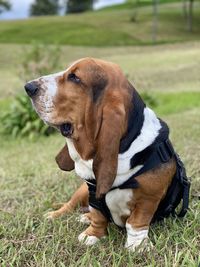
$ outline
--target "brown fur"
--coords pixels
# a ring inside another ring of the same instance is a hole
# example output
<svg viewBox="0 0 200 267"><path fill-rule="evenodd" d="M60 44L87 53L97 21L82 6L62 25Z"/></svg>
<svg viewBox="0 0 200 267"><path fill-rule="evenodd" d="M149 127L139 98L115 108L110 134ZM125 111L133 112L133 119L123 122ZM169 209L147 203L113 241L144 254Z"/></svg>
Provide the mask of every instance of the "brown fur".
<svg viewBox="0 0 200 267"><path fill-rule="evenodd" d="M99 60L93 59L86 59L74 65L58 80L59 86L58 92L54 100L55 109L53 117L56 124L67 122L73 123L74 131L71 137L75 147L82 159L86 160L94 158L94 171L97 181L97 190L96 195L98 198L102 195L108 192L115 178L117 169L117 161L119 145L121 137L125 134L127 125L127 119L131 97L128 82L120 69L117 65ZM82 80L79 85L67 80L69 73L77 75ZM94 91L101 90L95 98L94 104Z"/></svg>
<svg viewBox="0 0 200 267"><path fill-rule="evenodd" d="M176 165L175 160L170 160L170 162L164 164L137 177L136 179L139 183L139 188L134 190L133 199L129 204L132 211L130 216L127 221L130 224L136 229L144 228L148 228L155 212L160 202L164 197L166 193L172 179L176 171Z"/></svg>
<svg viewBox="0 0 200 267"><path fill-rule="evenodd" d="M74 162L71 158L69 154L68 148L67 145L65 145L58 154L55 159L60 169L64 171L70 171L74 169Z"/></svg>
<svg viewBox="0 0 200 267"><path fill-rule="evenodd" d="M88 188L86 183L83 183L76 191L72 196L69 201L63 204L62 205L58 210L50 212L47 215L47 217L52 219L55 218L59 217L63 215L71 212L80 205L83 209L87 210L88 208L88 196L89 198L88 192Z"/></svg>

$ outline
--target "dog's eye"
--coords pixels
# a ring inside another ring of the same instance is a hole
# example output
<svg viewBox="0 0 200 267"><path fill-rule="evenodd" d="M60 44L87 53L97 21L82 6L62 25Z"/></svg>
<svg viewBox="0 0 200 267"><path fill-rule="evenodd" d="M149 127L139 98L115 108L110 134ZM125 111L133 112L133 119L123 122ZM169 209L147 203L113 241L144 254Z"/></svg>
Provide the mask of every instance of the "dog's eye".
<svg viewBox="0 0 200 267"><path fill-rule="evenodd" d="M70 73L68 76L68 80L69 80L76 83L80 83L81 82L80 78L75 75L74 73Z"/></svg>

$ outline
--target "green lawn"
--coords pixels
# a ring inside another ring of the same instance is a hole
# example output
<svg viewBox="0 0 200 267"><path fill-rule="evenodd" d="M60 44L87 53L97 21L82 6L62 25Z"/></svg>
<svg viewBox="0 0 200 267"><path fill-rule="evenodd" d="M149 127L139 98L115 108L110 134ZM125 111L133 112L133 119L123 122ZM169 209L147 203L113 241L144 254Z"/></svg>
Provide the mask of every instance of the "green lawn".
<svg viewBox="0 0 200 267"><path fill-rule="evenodd" d="M137 46L133 47L108 47L104 48L88 47L82 47L62 46L62 53L60 61L60 67L54 71L59 71L66 68L69 63L80 58L89 56L102 58L106 60L118 63L121 67L129 79L139 91L147 91L151 93L152 91L165 92L183 92L187 91L194 92L200 92L200 81L199 77L200 61L200 42L189 42L186 44L176 44L141 47ZM8 44L0 44L0 57L1 61L0 68L1 79L0 94L0 99L7 97L11 97L19 92L23 90L24 81L20 78L22 70L21 63L25 53L29 50L29 46L25 45Z"/></svg>
<svg viewBox="0 0 200 267"><path fill-rule="evenodd" d="M152 7L146 4L139 9L137 22L130 22L135 10L128 5L122 5L123 8L111 8L108 10L103 10L76 15L70 15L62 17L48 17L32 18L28 20L8 21L0 21L0 43L10 43L29 44L34 41L56 44L60 44L94 46L111 46L115 45L119 46L128 45L137 45L152 44ZM181 41L199 40L200 36L200 9L197 2L194 3L194 28L192 33L189 33L185 30L186 26L183 18L181 2L173 3L168 2L159 6L159 25L157 43L168 43Z"/></svg>
<svg viewBox="0 0 200 267"><path fill-rule="evenodd" d="M185 163L188 175L192 177L192 187L190 199L190 209L186 217L182 220L167 220L161 224L156 224L151 227L150 237L155 246L153 251L140 254L126 252L123 247L125 240L125 232L112 225L109 228L109 237L93 247L88 248L78 243L77 238L79 234L86 227L77 222L78 212L50 222L45 220L43 215L52 208L52 203L66 201L82 181L72 173L65 173L59 170L53 159L64 143L64 139L58 133L48 138L41 137L34 141L26 139L14 139L0 135L0 249L0 266L4 267L43 266L48 267L59 266L124 267L128 266L171 267L197 267L200 260L200 203L196 195L200 195L200 170L199 166L200 134L200 81L199 77L200 61L200 42L190 42L186 44L173 44L143 47L111 47L103 48L62 46L63 54L60 61L60 69L64 68L69 62L84 56L94 56L116 62L120 65L128 77L136 86L139 91L153 97L157 103L155 109L158 115L167 121L171 130L171 138L178 152ZM4 112L12 101L14 96L23 90L24 81L20 79L20 65L25 49L30 50L29 46L0 44L0 56L1 60L0 69L1 82L0 91L0 113ZM0 123L0 130L4 127Z"/></svg>
<svg viewBox="0 0 200 267"><path fill-rule="evenodd" d="M155 245L153 252L146 252L142 254L129 254L122 248L125 241L125 233L113 226L109 226L109 237L92 248L87 248L77 242L78 235L85 227L76 221L79 212L64 217L53 222L46 221L43 216L51 207L52 203L66 201L81 181L72 173L68 174L59 171L54 161L54 157L65 141L61 136L56 135L49 138L41 138L36 141L1 139L0 162L0 186L1 190L0 195L1 200L0 207L0 258L1 266L53 266L125 266L192 266L196 267L199 260L200 238L199 230L200 226L200 204L197 198L191 196L190 210L184 220L174 220L168 219L164 224L152 226L150 236L152 241ZM192 178L192 193L200 193L199 153L200 133L200 107L192 110L169 115L164 117L171 127L171 136L176 148L185 162L188 173Z"/></svg>

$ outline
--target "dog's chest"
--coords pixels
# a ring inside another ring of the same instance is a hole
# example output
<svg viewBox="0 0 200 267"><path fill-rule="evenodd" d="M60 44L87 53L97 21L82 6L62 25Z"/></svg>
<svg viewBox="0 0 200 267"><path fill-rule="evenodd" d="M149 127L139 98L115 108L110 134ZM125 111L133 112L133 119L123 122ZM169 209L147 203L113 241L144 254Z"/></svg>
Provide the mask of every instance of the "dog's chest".
<svg viewBox="0 0 200 267"><path fill-rule="evenodd" d="M87 160L87 161L82 159L79 154L75 148L72 140L68 138L66 138L68 149L70 156L74 162L75 164L75 171L79 177L80 176L83 179L87 180L94 179L96 179L95 178L92 166L93 166L93 160Z"/></svg>
<svg viewBox="0 0 200 267"><path fill-rule="evenodd" d="M82 179L87 180L95 179L95 176L93 170L93 159L87 160L83 160L75 148L75 147L72 140L68 138L66 138L68 149L70 156L74 162L75 164L75 171ZM141 168L141 165L134 167L136 168L130 169L130 157L125 158L121 157L118 157L118 163L117 174L113 184L114 187L119 185L126 181L129 178L137 171Z"/></svg>

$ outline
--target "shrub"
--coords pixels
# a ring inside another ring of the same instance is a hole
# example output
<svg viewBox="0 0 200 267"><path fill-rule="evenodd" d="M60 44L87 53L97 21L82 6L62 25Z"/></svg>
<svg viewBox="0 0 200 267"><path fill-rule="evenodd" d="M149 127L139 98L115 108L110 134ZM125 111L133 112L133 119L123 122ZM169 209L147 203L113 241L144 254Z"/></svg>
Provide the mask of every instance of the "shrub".
<svg viewBox="0 0 200 267"><path fill-rule="evenodd" d="M43 135L47 136L54 132L54 129L44 124L42 120L38 116L34 110L32 106L31 102L28 96L24 93L19 95L13 100L11 105L9 109L1 118L3 125L3 133L9 135L13 137L21 136L27 136L31 139L38 135ZM23 80L30 80L40 76L54 72L55 70L59 68L60 48L54 46L50 46L34 44L31 49L25 55L22 61L22 66L20 71L20 75Z"/></svg>
<svg viewBox="0 0 200 267"><path fill-rule="evenodd" d="M20 67L19 75L22 79L26 81L34 79L43 75L46 75L55 72L55 70L60 68L59 62L60 62L61 49L57 46L49 46L41 44L33 43L32 47L31 49L26 51L24 58L22 60L21 69Z"/></svg>
<svg viewBox="0 0 200 267"><path fill-rule="evenodd" d="M44 124L42 120L38 117L37 113L34 110L30 102L30 99L25 95L18 95L12 103L9 110L3 115L1 119L3 127L3 133L11 136L14 137L20 136L21 137L26 136L30 139L34 139L35 137L39 135L43 135L47 136L54 132L54 129Z"/></svg>

